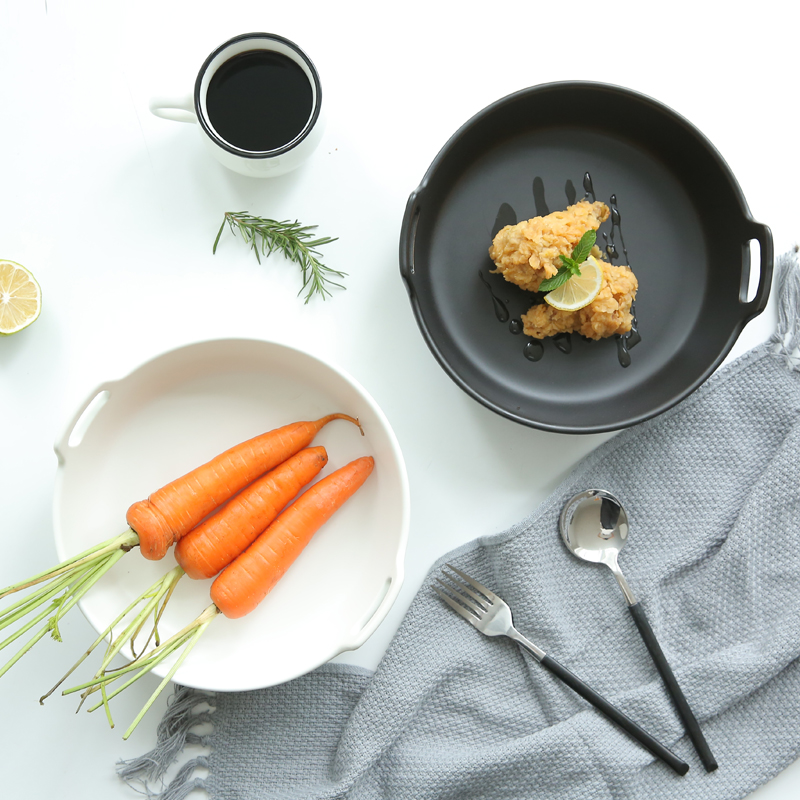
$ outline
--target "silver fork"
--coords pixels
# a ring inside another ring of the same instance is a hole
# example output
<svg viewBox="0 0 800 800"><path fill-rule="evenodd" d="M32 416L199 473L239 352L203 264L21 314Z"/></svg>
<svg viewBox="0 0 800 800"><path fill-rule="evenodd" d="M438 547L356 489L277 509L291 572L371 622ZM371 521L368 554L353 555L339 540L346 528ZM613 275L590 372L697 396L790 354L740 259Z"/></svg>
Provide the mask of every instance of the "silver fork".
<svg viewBox="0 0 800 800"><path fill-rule="evenodd" d="M672 752L574 674L525 637L515 628L510 607L499 596L452 565L445 564L453 574L443 571L446 581L436 578L443 588L432 587L443 601L486 636L506 636L517 643L540 663L634 738L655 756L661 759L680 775L685 775L689 768L688 764Z"/></svg>

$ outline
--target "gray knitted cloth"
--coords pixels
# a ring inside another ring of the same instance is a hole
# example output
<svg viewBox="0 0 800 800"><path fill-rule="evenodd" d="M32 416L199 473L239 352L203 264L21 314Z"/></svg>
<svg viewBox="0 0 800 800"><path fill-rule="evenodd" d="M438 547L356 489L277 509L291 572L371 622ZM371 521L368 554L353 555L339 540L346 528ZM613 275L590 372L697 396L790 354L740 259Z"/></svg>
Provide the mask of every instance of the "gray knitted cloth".
<svg viewBox="0 0 800 800"><path fill-rule="evenodd" d="M202 785L214 800L333 800L454 800L731 799L744 797L800 755L800 360L800 269L795 252L779 261L779 323L774 337L720 371L671 412L617 435L588 456L545 503L514 528L458 548L433 568L375 674L332 664L287 684L260 691L215 695L213 714L191 714L205 696L178 686L159 733L156 750L118 768L126 781L145 781L166 800L177 800ZM607 569L578 561L567 553L558 533L558 514L567 497L586 488L606 488L623 500L633 535L620 560L720 765L716 772L706 773L680 723L616 584ZM688 775L679 777L507 639L486 639L438 600L429 585L446 559L498 592L511 605L518 628L691 764ZM165 787L162 776L187 741L208 743L211 755L190 760ZM214 732L201 738L190 730L201 719L210 719ZM196 777L196 766L208 766L207 778Z"/></svg>

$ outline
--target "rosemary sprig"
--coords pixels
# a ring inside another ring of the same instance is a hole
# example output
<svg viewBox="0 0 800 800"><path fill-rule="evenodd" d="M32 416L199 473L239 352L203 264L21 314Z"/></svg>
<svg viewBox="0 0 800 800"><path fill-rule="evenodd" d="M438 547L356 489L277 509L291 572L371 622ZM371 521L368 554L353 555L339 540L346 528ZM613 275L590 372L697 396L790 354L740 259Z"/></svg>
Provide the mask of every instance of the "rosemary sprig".
<svg viewBox="0 0 800 800"><path fill-rule="evenodd" d="M299 293L306 289L305 304L317 293L324 299L331 294L329 287L346 288L334 278L343 278L347 274L328 267L321 262L318 248L337 239L329 237L314 238L310 232L317 226L303 226L298 222L282 221L254 216L246 212L225 212L223 221L213 245L214 254L226 224L234 235L238 231L246 243L251 246L260 264L262 255L269 256L274 250L282 253L286 258L300 264L304 281Z"/></svg>

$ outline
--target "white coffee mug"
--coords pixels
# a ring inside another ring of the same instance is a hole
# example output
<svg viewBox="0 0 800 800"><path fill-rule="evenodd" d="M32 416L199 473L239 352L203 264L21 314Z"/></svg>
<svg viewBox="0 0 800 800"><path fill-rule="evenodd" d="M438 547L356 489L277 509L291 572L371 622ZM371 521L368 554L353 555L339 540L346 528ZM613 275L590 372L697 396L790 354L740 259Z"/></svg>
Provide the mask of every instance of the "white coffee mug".
<svg viewBox="0 0 800 800"><path fill-rule="evenodd" d="M234 172L253 177L271 177L284 174L298 167L317 148L323 132L322 95L318 73L308 56L294 43L280 36L267 33L250 33L237 36L221 45L208 56L198 73L193 94L182 98L154 97L149 104L152 113L167 120L196 123L204 141L216 159ZM211 109L209 113L209 89L211 89Z"/></svg>

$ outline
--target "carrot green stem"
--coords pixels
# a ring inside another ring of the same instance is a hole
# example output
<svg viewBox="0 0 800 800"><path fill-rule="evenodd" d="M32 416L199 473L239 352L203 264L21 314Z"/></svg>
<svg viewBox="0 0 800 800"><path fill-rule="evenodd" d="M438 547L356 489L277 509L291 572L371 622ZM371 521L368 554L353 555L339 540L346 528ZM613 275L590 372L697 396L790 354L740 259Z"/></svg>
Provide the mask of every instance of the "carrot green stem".
<svg viewBox="0 0 800 800"><path fill-rule="evenodd" d="M0 650L1 650L24 634L31 628L55 610L56 614L44 625L44 632L50 631L57 640L61 640L60 639L55 621L70 594L86 584L84 580L71 587L68 583L64 597L55 600L35 617L0 643ZM89 578L96 572L97 569L90 571ZM0 675L4 674L0 671Z"/></svg>
<svg viewBox="0 0 800 800"><path fill-rule="evenodd" d="M47 607L35 617L27 622L24 626L16 630L15 632L0 643L0 651L22 636L56 609L61 600L55 600L51 605ZM49 624L45 624L43 628L44 633L50 631ZM0 675L4 674L5 668L4 671L0 671Z"/></svg>
<svg viewBox="0 0 800 800"><path fill-rule="evenodd" d="M151 588L142 598L149 597L148 601L143 608L128 625L121 634L111 642L98 671L97 676L103 673L113 659L140 629L144 621L157 606L162 597L171 595L171 591L175 585L185 573L180 566L176 566L158 581Z"/></svg>
<svg viewBox="0 0 800 800"><path fill-rule="evenodd" d="M116 680L131 672L136 672L107 696L107 700L112 699L149 672L159 661L166 659L186 643L192 637L192 631L184 633L180 638L174 641L167 647L165 642L165 648L152 660L139 661L122 670L116 671L114 675L103 678L102 682L96 684L87 689L82 696L82 702L91 694L100 690ZM100 701L86 710L90 713L98 709L104 703ZM76 690L83 687L75 687Z"/></svg>
<svg viewBox="0 0 800 800"><path fill-rule="evenodd" d="M85 696L99 688L104 698L87 710L91 712L104 705L179 649L184 648L181 654L126 732L123 738L128 738L164 688L171 680L212 620L221 612L213 604L208 607L191 623L138 660L110 674L105 673L99 674L90 682L66 690L61 694L65 695L86 689ZM111 693L106 693L106 685L132 672L135 673Z"/></svg>
<svg viewBox="0 0 800 800"><path fill-rule="evenodd" d="M46 617L52 614L39 631L15 656L0 669L1 678L26 652L48 632L56 641L62 641L58 625L61 618L78 603L85 594L128 550L118 549L104 549L103 554L93 559L77 561L68 574L60 572L52 578L53 584L45 589L36 590L26 602L14 604L14 611L4 618L0 627L20 621L49 600L51 603L0 643L0 650L19 638ZM60 591L64 591L62 597L55 597Z"/></svg>
<svg viewBox="0 0 800 800"><path fill-rule="evenodd" d="M129 528L125 533L112 538L62 562L57 566L39 573L21 582L7 587L0 591L0 600L8 595L46 581L64 573L71 572L84 565L103 558L107 553L122 549L126 552L139 544L139 536Z"/></svg>
<svg viewBox="0 0 800 800"><path fill-rule="evenodd" d="M101 689L103 700L103 705L105 709L107 718L110 728L115 728L108 701L108 697L106 691L106 687L104 683L101 687Z"/></svg>
<svg viewBox="0 0 800 800"><path fill-rule="evenodd" d="M158 686L127 730L122 738L126 741L136 728L141 720L180 667L214 617L212 617L200 625L191 637L182 653Z"/></svg>
<svg viewBox="0 0 800 800"><path fill-rule="evenodd" d="M0 677L6 673L11 667L47 633L47 627L42 627L21 650L0 669Z"/></svg>
<svg viewBox="0 0 800 800"><path fill-rule="evenodd" d="M158 634L157 626L172 595L177 584L177 578L171 586L163 600L162 604L155 617L153 633L155 637L155 642L156 646L160 645L160 638ZM145 644L144 650L149 643L149 639ZM180 574L181 575L185 574L182 570Z"/></svg>
<svg viewBox="0 0 800 800"><path fill-rule="evenodd" d="M45 586L33 593L22 598L16 603L5 610L0 617L0 629L7 627L25 616L32 610L53 597L63 589L67 587L71 581L73 577L62 577L61 579L54 581L52 585Z"/></svg>
<svg viewBox="0 0 800 800"><path fill-rule="evenodd" d="M133 655L134 668L139 667L136 663L139 658L133 651L133 639L141 629L149 614L156 609L161 598L165 597L161 610L171 596L176 584L185 573L182 568L178 566L161 578L135 601L149 600L130 622L120 635L111 639L99 669L95 675L95 679L99 679L105 676L107 670L116 673L120 670L108 669L114 658L121 650L126 643L130 642ZM98 689L102 688L102 684L98 684L84 692L77 710L79 710L89 695ZM156 623L148 638L148 643L153 635L157 636Z"/></svg>
<svg viewBox="0 0 800 800"><path fill-rule="evenodd" d="M61 642L61 637L58 625L61 618L77 604L80 600L109 569L124 555L124 551L119 550L111 553L101 562L89 569L77 580L73 584L60 603L55 615L49 620L48 624L54 639Z"/></svg>
<svg viewBox="0 0 800 800"><path fill-rule="evenodd" d="M219 613L218 609L212 604L197 618L160 645L135 661L108 674L97 675L90 681L63 691L61 695L66 695L116 680L126 674L135 670L154 666L171 654L174 650L183 645L200 624Z"/></svg>
<svg viewBox="0 0 800 800"><path fill-rule="evenodd" d="M140 654L144 653L151 641L155 641L156 648L160 643L160 636L158 630L158 625L169 601L170 600L179 580L185 573L182 568L178 567L166 576L169 580L162 582L161 588L167 590L165 595L163 591L159 593L159 597L164 594L160 607L153 608L153 625L149 635L142 648ZM134 649L134 641L140 632L145 622L144 616L142 616L142 621L132 636L130 646L135 661L138 657Z"/></svg>
<svg viewBox="0 0 800 800"><path fill-rule="evenodd" d="M44 695L40 699L40 705L65 681L96 648L102 641L111 636L113 631L120 623L124 619L144 600L151 597L164 587L165 577L160 578L138 597L131 602L110 624L96 639L60 680ZM179 576L170 583L167 597L171 596Z"/></svg>
<svg viewBox="0 0 800 800"><path fill-rule="evenodd" d="M110 683L120 678L130 672L138 670L151 663L149 659L143 659L139 658L136 662L132 662L125 666L115 670L110 674L104 673L99 678L97 675L90 680L82 684L71 687L62 691L62 695L66 696L82 690L87 690L86 695L97 689L104 683ZM163 643L158 649L165 648L167 643Z"/></svg>

